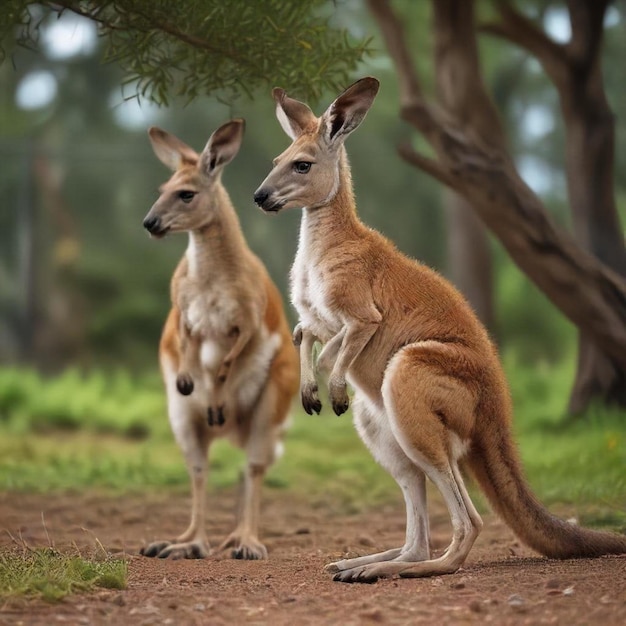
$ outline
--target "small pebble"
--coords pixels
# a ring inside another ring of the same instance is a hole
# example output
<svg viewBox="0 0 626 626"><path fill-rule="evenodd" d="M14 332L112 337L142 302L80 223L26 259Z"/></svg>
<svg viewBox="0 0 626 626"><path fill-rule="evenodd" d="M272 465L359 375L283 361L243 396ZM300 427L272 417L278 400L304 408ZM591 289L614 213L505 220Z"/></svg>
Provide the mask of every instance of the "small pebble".
<svg viewBox="0 0 626 626"><path fill-rule="evenodd" d="M512 594L508 599L508 603L511 607L513 609L520 612L525 610L525 601L520 595L516 594Z"/></svg>
<svg viewBox="0 0 626 626"><path fill-rule="evenodd" d="M384 613L379 609L373 609L371 610L362 612L360 615L363 618L376 622L384 622Z"/></svg>
<svg viewBox="0 0 626 626"><path fill-rule="evenodd" d="M475 599L471 601L470 602L468 606L471 612L477 613L481 613L483 611L483 607L481 603L477 600Z"/></svg>

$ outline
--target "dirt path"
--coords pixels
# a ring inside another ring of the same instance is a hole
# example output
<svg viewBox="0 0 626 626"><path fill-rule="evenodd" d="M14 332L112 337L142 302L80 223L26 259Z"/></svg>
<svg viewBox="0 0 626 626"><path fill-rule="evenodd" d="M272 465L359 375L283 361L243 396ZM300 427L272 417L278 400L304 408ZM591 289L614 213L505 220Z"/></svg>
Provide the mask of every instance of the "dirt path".
<svg viewBox="0 0 626 626"><path fill-rule="evenodd" d="M494 515L485 516L485 528L463 570L454 575L430 579L383 580L373 585L349 585L332 582L322 565L345 554L355 556L401 545L404 539L404 512L401 504L359 514L342 514L328 501L296 501L292 494L268 490L265 495L262 534L271 555L267 562L234 561L221 555L200 561L165 561L136 555L143 542L172 537L187 525L188 498L180 495L116 496L78 494L59 496L0 494L0 552L17 549L7 531L34 547L48 545L48 536L60 550L78 550L89 556L98 541L109 551L129 554L129 585L125 591L102 591L74 597L56 605L33 601L0 606L0 624L115 624L120 626L128 624L253 624L279 626L330 624L507 624L626 625L626 557L557 562L539 558L518 543L510 532ZM232 527L233 492L211 494L210 536L216 545ZM444 548L449 535L444 509L435 501L431 522L435 549Z"/></svg>

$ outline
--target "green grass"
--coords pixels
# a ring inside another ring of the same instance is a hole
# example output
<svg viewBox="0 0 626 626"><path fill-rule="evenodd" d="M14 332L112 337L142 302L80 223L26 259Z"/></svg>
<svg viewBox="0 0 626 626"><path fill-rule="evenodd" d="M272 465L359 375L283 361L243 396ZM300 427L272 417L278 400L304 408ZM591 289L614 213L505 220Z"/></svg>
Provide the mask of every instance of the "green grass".
<svg viewBox="0 0 626 626"><path fill-rule="evenodd" d="M584 415L573 418L565 413L567 400L574 374L573 358L561 366L540 364L533 367L521 366L514 358L506 358L505 365L511 386L515 410L515 434L527 476L533 488L545 503L563 503L605 508L626 523L626 411L594 406Z"/></svg>
<svg viewBox="0 0 626 626"><path fill-rule="evenodd" d="M86 559L80 556L62 554L51 548L33 550L27 549L17 552L0 552L0 599L4 601L20 597L39 598L48 601L59 601L69 594L90 591L97 587L112 589L125 589L128 570L127 563L123 560L107 558L102 560Z"/></svg>
<svg viewBox="0 0 626 626"><path fill-rule="evenodd" d="M45 491L96 488L124 491L163 487L186 490L188 480L182 457L169 432L160 382L156 376L131 377L123 373L82 375L73 369L54 379L44 380L29 370L0 370L0 491ZM626 413L597 409L575 422L563 414L573 373L572 365L522 365L509 354L505 361L516 409L515 434L528 478L538 497L548 505L575 505L578 511L593 511L592 519L619 526L626 523ZM349 416L336 417L327 411L320 416L307 416L297 411L287 439L285 455L270 471L266 481L270 488L285 489L315 497L329 496L349 507L358 508L401 499L394 481L375 463L356 435ZM211 453L210 483L214 489L235 485L244 456L225 442L218 442Z"/></svg>
<svg viewBox="0 0 626 626"><path fill-rule="evenodd" d="M163 488L188 491L188 480L182 457L169 431L161 385L157 376L132 377L124 373L84 375L73 369L54 379L44 379L30 370L0 369L0 491L9 492L86 490L95 488L124 492ZM578 516L582 524L626 531L626 413L597 408L576 421L566 417L564 411L573 373L572 364L527 366L508 355L505 362L516 410L515 433L528 480L540 499L549 506ZM357 436L348 415L338 418L326 411L320 416L307 416L297 411L287 438L285 455L270 471L266 480L268 488L288 490L318 500L328 498L348 511L402 500L396 484L374 461ZM57 600L71 593L88 591L96 587L124 588L128 565L122 560L84 558L59 554L52 549L24 550L0 553L0 600L26 596ZM211 452L210 483L213 490L235 485L245 456L226 442L218 441Z"/></svg>
<svg viewBox="0 0 626 626"><path fill-rule="evenodd" d="M164 438L170 435L167 420L162 420L165 404L160 380L157 375L134 377L123 371L108 374L98 371L85 374L76 369L69 369L57 377L46 380L32 370L17 368L0 369L0 431L12 434L44 434L52 432L86 432L97 435L113 435L139 440L154 436Z"/></svg>

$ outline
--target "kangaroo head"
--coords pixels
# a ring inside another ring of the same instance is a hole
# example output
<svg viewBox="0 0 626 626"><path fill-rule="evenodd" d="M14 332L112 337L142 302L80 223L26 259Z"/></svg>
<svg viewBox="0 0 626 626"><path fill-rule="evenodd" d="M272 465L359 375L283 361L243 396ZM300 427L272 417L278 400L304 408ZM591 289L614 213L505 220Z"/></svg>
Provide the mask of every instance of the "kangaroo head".
<svg viewBox="0 0 626 626"><path fill-rule="evenodd" d="M379 80L367 76L351 85L332 103L321 117L316 117L307 105L288 97L283 89L277 88L272 92L276 105L276 115L283 129L292 140L292 144L274 160L274 167L254 195L255 202L266 212L276 212L286 208L303 207L311 209L328 204L336 194L340 182L339 167L344 150L343 144L348 135L359 126L371 106L379 88Z"/></svg>
<svg viewBox="0 0 626 626"><path fill-rule="evenodd" d="M245 124L244 119L234 119L224 124L214 131L201 154L196 153L192 148L173 135L157 127L150 127L149 136L154 151L159 160L174 172L170 179L159 188L160 195L144 219L143 225L153 237L161 238L168 233L195 230L206 227L215 219L218 208L216 188L221 185L220 178L224 166L232 160L238 152L243 136Z"/></svg>

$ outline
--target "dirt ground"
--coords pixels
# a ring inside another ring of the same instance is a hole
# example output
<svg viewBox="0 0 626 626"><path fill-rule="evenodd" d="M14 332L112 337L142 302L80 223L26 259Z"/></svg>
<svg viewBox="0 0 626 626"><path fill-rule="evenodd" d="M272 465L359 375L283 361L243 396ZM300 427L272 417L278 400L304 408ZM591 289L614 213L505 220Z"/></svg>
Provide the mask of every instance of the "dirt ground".
<svg viewBox="0 0 626 626"><path fill-rule="evenodd" d="M113 496L100 494L34 495L0 494L0 553L18 549L14 539L35 547L50 545L89 556L100 542L110 553L127 555L129 563L128 588L122 591L102 590L74 596L58 604L24 600L0 605L0 624L116 624L120 626L130 624L251 624L279 626L330 624L508 624L626 625L626 557L607 557L593 560L549 561L520 546L510 531L494 515L484 515L485 527L464 568L454 575L428 579L384 579L372 585L335 583L322 567L329 561L400 546L404 539L404 511L401 503L355 514L346 514L330 501L293 498L293 494L268 489L265 493L261 533L270 553L269 561L237 561L222 553L206 560L174 561L145 558L137 554L140 547L151 540L173 537L187 526L189 499L182 495ZM224 491L210 495L209 534L215 546L232 530L234 493ZM446 548L449 530L446 513L436 500L430 515L434 549Z"/></svg>

